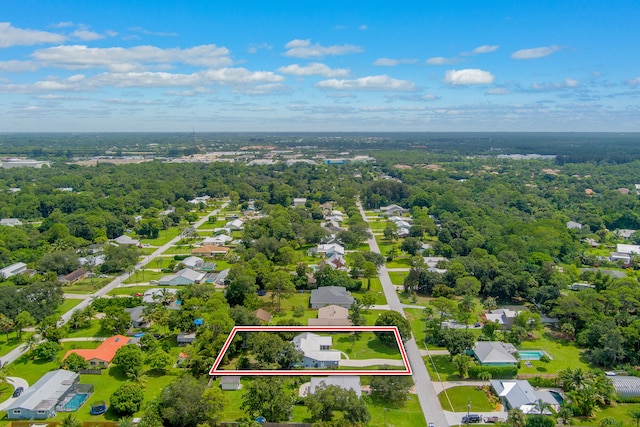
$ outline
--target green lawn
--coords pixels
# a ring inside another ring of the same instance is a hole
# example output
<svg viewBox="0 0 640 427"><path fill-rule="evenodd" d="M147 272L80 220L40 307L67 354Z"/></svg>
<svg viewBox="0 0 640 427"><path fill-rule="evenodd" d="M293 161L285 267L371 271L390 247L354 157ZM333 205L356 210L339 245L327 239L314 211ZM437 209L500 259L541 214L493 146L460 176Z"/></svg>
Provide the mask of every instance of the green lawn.
<svg viewBox="0 0 640 427"><path fill-rule="evenodd" d="M449 356L445 355L435 355L430 358L426 357L424 358L430 377L435 381L456 381L460 379L452 362L449 361ZM437 370L438 376L434 368L434 364Z"/></svg>
<svg viewBox="0 0 640 427"><path fill-rule="evenodd" d="M412 332L419 346L422 347L422 343L424 342L426 337L423 310L419 309L404 309L407 319L410 323Z"/></svg>
<svg viewBox="0 0 640 427"><path fill-rule="evenodd" d="M354 343L351 340L351 334L342 333L340 334L337 333L332 335L333 338L332 349L342 351L347 354L350 358L357 359L386 358L386 359L401 360L401 355L397 346L393 347L382 344L372 332L363 332L359 340Z"/></svg>
<svg viewBox="0 0 640 427"><path fill-rule="evenodd" d="M610 417L623 422L625 426L628 425L635 425L635 422L629 417L628 413L633 409L640 410L640 404L613 404L612 406L602 407L600 411L596 413L594 417L589 419L582 417L577 417L573 419L573 424L576 425L597 427L603 418Z"/></svg>
<svg viewBox="0 0 640 427"><path fill-rule="evenodd" d="M520 374L556 374L558 371L569 368L575 368L590 369L586 358L583 354L583 350L576 347L570 342L564 342L552 339L548 333L538 332L539 339L532 341L523 341L517 348L521 350L545 350L552 359L550 363L545 363L538 361L531 361L532 367L527 367L523 362L519 371Z"/></svg>
<svg viewBox="0 0 640 427"><path fill-rule="evenodd" d="M385 427L389 426L400 427L419 427L426 426L425 416L422 412L419 402L416 395L410 395L408 400L405 403L404 407L400 408L389 408L388 404L373 399L367 404L371 417L368 427Z"/></svg>
<svg viewBox="0 0 640 427"><path fill-rule="evenodd" d="M404 281L404 280L409 273L410 272L389 272L389 274L391 281L394 285L403 285Z"/></svg>
<svg viewBox="0 0 640 427"><path fill-rule="evenodd" d="M156 285L142 285L138 286L133 286L119 287L115 288L107 293L107 295L132 295L136 293L143 293L149 289L158 286Z"/></svg>
<svg viewBox="0 0 640 427"><path fill-rule="evenodd" d="M81 299L73 299L69 298L64 300L62 304L56 308L55 313L56 316L60 316L65 313L72 309L82 301Z"/></svg>
<svg viewBox="0 0 640 427"><path fill-rule="evenodd" d="M175 245L177 246L172 246L167 249L164 253L165 254L178 255L190 255L191 250L196 247L193 245Z"/></svg>
<svg viewBox="0 0 640 427"><path fill-rule="evenodd" d="M94 277L92 282L91 278L83 280L74 284L62 287L63 293L68 293L87 294L92 293L100 289L110 282L113 278L100 278Z"/></svg>
<svg viewBox="0 0 640 427"><path fill-rule="evenodd" d="M490 412L495 410L495 406L490 402L484 390L474 386L461 386L448 389L444 392L440 393L438 397L443 409L446 411L461 412L467 411L469 402L471 404L470 408L471 412Z"/></svg>
<svg viewBox="0 0 640 427"><path fill-rule="evenodd" d="M23 333L21 339L17 339L17 334L15 331L13 334L9 334L9 338L7 340L7 334L0 334L0 355L4 355L8 353L15 348L22 344L31 333L25 332Z"/></svg>
<svg viewBox="0 0 640 427"><path fill-rule="evenodd" d="M396 258L392 261L386 263L387 268L410 268L410 259L407 257L400 257Z"/></svg>
<svg viewBox="0 0 640 427"><path fill-rule="evenodd" d="M161 230L157 238L155 239L140 239L141 244L148 244L154 246L161 246L167 243L172 239L179 235L180 231L180 227L174 226L166 230Z"/></svg>
<svg viewBox="0 0 640 427"><path fill-rule="evenodd" d="M73 329L68 329L66 338L91 337L107 337L111 336L111 333L101 331L100 324L99 320L92 320L88 327L75 330Z"/></svg>
<svg viewBox="0 0 640 427"><path fill-rule="evenodd" d="M168 273L159 272L155 271L145 270L138 270L130 276L132 277L127 278L123 283L128 284L134 284L144 282L148 282L151 280L158 280L164 276L170 274Z"/></svg>

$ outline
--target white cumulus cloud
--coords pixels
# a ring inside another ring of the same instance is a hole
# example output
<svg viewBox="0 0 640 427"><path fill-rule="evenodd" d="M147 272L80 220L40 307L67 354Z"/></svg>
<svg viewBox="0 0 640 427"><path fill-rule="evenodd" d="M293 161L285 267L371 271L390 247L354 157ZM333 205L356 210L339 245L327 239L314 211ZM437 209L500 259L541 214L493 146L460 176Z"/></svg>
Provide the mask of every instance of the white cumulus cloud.
<svg viewBox="0 0 640 427"><path fill-rule="evenodd" d="M310 40L295 39L287 43L284 47L288 50L283 55L288 57L307 58L342 55L353 53L359 53L363 51L362 47L347 44L343 45L323 46L318 43L312 45Z"/></svg>
<svg viewBox="0 0 640 427"><path fill-rule="evenodd" d="M82 45L64 45L35 51L32 55L34 59L56 67L71 69L105 68L114 71L121 72L139 70L152 66L159 66L174 63L183 63L191 65L214 67L226 66L232 64L228 49L214 45L202 45L186 49L174 48L164 49L152 46L140 46L129 48L114 47L110 48L92 48Z"/></svg>
<svg viewBox="0 0 640 427"><path fill-rule="evenodd" d="M540 47L536 48L524 49L512 53L511 58L520 60L525 59L535 59L545 57L563 49L559 46L554 45L552 46Z"/></svg>
<svg viewBox="0 0 640 427"><path fill-rule="evenodd" d="M499 49L499 45L483 45L476 48L472 51L472 53L477 54L490 53L495 51Z"/></svg>
<svg viewBox="0 0 640 427"><path fill-rule="evenodd" d="M332 69L326 65L321 63L311 63L306 66L302 66L295 64L281 67L277 70L282 73L300 76L306 76L317 75L329 78L334 77L345 77L349 75L349 69Z"/></svg>
<svg viewBox="0 0 640 427"><path fill-rule="evenodd" d="M388 91L410 91L415 89L415 85L412 81L395 79L387 75L379 75L375 76L370 76L349 80L344 80L332 79L322 81L316 84L317 87L325 89L338 90L355 90Z"/></svg>
<svg viewBox="0 0 640 427"><path fill-rule="evenodd" d="M461 61L461 60L462 59L453 57L454 58L438 57L432 57L428 59L427 58L426 63L430 65L449 65L457 63Z"/></svg>
<svg viewBox="0 0 640 427"><path fill-rule="evenodd" d="M5 48L13 46L25 46L46 43L62 43L66 38L64 35L43 31L17 28L12 26L10 22L0 22L0 48Z"/></svg>
<svg viewBox="0 0 640 427"><path fill-rule="evenodd" d="M417 60L416 59L404 58L397 59L389 58L380 58L373 62L374 67L375 66L396 66L402 64L413 64L417 62Z"/></svg>
<svg viewBox="0 0 640 427"><path fill-rule="evenodd" d="M490 72L478 69L463 69L459 70L450 70L445 73L445 82L455 85L489 84L493 83L495 77Z"/></svg>

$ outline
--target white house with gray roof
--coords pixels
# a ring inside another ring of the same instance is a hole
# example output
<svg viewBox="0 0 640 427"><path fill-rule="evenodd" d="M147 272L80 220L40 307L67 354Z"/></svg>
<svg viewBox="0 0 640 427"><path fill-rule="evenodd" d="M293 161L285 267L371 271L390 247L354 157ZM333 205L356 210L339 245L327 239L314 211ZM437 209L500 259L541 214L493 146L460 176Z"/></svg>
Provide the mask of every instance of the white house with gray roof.
<svg viewBox="0 0 640 427"><path fill-rule="evenodd" d="M176 286L185 285L189 285L199 283L203 280L206 275L206 273L197 272L188 268L185 268L172 275L163 276L158 283L161 285Z"/></svg>
<svg viewBox="0 0 640 427"><path fill-rule="evenodd" d="M346 308L350 307L354 300L354 299L345 287L331 286L324 286L326 287L321 287L312 291L310 300L311 308L318 309L330 305L335 305Z"/></svg>
<svg viewBox="0 0 640 427"><path fill-rule="evenodd" d="M481 365L505 366L508 365L516 365L518 361L514 355L517 351L513 345L507 343L491 341L479 341L481 342L476 342L473 351L474 355Z"/></svg>
<svg viewBox="0 0 640 427"><path fill-rule="evenodd" d="M294 337L293 342L297 349L303 353L304 357L301 365L307 368L338 368L339 362L341 358L341 353L335 350L331 350L332 341L332 337L328 336L321 336L310 332L306 332Z"/></svg>
<svg viewBox="0 0 640 427"><path fill-rule="evenodd" d="M535 390L527 380L490 380L491 386L500 399L506 411L516 408L520 409L526 414L539 414L538 402L540 401L557 411L560 405L557 399L547 390ZM544 408L542 414L551 415L550 409Z"/></svg>
<svg viewBox="0 0 640 427"><path fill-rule="evenodd" d="M79 374L71 371L63 370L57 370L48 372L34 384L25 390L22 395L13 402L6 410L8 419L42 419L51 418L56 416L56 406L68 395L74 391L75 387L79 380Z"/></svg>

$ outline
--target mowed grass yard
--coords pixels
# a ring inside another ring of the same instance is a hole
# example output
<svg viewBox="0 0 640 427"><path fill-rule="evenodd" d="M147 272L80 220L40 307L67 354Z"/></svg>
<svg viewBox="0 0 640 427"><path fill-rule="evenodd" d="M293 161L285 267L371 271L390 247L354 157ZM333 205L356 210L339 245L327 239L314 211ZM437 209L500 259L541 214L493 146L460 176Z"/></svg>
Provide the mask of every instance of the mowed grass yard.
<svg viewBox="0 0 640 427"><path fill-rule="evenodd" d="M444 392L441 392L438 397L444 411L463 412L468 410L468 406L470 403L471 412L490 412L496 409L494 405L489 400L485 391L477 386L461 386L448 389Z"/></svg>

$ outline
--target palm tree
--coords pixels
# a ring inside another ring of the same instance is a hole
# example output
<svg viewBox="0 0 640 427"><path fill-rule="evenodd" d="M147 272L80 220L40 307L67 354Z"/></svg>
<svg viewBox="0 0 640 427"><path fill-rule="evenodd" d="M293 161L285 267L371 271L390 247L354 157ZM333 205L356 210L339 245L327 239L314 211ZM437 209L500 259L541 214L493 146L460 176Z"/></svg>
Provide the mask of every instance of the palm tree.
<svg viewBox="0 0 640 427"><path fill-rule="evenodd" d="M119 427L133 427L134 425L131 417L124 417L119 420L117 424L118 426Z"/></svg>
<svg viewBox="0 0 640 427"><path fill-rule="evenodd" d="M62 427L81 427L82 423L72 414L68 414L67 416L63 418L62 423Z"/></svg>
<svg viewBox="0 0 640 427"><path fill-rule="evenodd" d="M146 386L148 379L147 375L146 375L140 370L141 371L134 372L130 372L126 374L130 381L138 385L143 388Z"/></svg>
<svg viewBox="0 0 640 427"><path fill-rule="evenodd" d="M486 383L488 384L484 385L488 387L489 383L489 382L492 378L492 376L491 372L487 371L481 371L478 376L482 381L486 381Z"/></svg>
<svg viewBox="0 0 640 427"><path fill-rule="evenodd" d="M39 343L40 341L39 337L35 334L31 334L26 338L25 343L25 347L28 354L32 354L35 349Z"/></svg>
<svg viewBox="0 0 640 427"><path fill-rule="evenodd" d="M463 354L458 354L453 357L452 361L457 370L460 377L463 378L468 378L468 371L471 360L469 357Z"/></svg>
<svg viewBox="0 0 640 427"><path fill-rule="evenodd" d="M524 427L526 424L526 419L525 415L521 409L517 408L514 408L509 411L508 416L507 423L512 427Z"/></svg>

